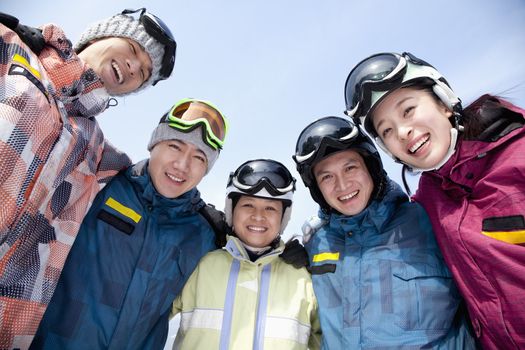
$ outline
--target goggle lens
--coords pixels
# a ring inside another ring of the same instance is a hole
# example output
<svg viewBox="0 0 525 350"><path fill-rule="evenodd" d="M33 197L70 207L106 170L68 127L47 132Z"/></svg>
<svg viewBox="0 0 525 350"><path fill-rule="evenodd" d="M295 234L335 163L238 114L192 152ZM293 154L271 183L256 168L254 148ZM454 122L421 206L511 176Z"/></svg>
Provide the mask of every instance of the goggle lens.
<svg viewBox="0 0 525 350"><path fill-rule="evenodd" d="M160 72L160 76L165 79L169 77L173 70L175 60L176 44L175 40L170 30L163 21L151 13L145 12L141 17L141 21L149 34L159 42L165 46L165 49Z"/></svg>
<svg viewBox="0 0 525 350"><path fill-rule="evenodd" d="M278 162L271 160L253 160L245 163L238 168L236 172L230 175L229 185L231 185L232 181L246 187L243 190L256 193L264 186L272 195L282 195L290 191L295 190L295 180L285 166Z"/></svg>
<svg viewBox="0 0 525 350"><path fill-rule="evenodd" d="M367 83L370 84L378 83L387 81L396 76L398 72L404 67L404 61L401 56L390 53L380 53L367 58L354 67L348 77L345 86L345 94L347 110L353 110L363 98L363 84Z"/></svg>
<svg viewBox="0 0 525 350"><path fill-rule="evenodd" d="M225 135L225 120L222 114L214 108L207 104L197 101L190 101L178 105L172 110L171 115L176 118L182 121L187 121L189 122L203 119L207 121L211 129L212 134L221 141L224 141Z"/></svg>
<svg viewBox="0 0 525 350"><path fill-rule="evenodd" d="M324 138L330 138L341 141L346 140L350 141L359 136L359 133L357 127L351 120L334 117L327 117L314 122L305 128L300 135L297 142L295 158L297 162L301 163L301 158L316 152L319 148Z"/></svg>
<svg viewBox="0 0 525 350"><path fill-rule="evenodd" d="M268 179L273 186L277 188L285 188L292 182L292 178L283 167L275 163L271 162L254 161L242 167L238 173L237 176L238 181L243 184L249 186L255 186L264 178Z"/></svg>
<svg viewBox="0 0 525 350"><path fill-rule="evenodd" d="M227 123L225 117L215 108L207 103L195 100L188 100L174 106L166 116L165 120L170 126L175 128L184 132L188 132L200 125L205 129L205 142L214 149L220 149L224 143L227 127Z"/></svg>

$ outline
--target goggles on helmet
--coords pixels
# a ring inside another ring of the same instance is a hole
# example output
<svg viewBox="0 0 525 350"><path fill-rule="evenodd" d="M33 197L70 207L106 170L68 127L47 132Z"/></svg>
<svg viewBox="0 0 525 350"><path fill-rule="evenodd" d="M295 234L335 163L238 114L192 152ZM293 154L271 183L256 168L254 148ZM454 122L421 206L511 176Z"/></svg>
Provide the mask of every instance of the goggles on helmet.
<svg viewBox="0 0 525 350"><path fill-rule="evenodd" d="M372 193L371 199L381 198L384 193L385 185L387 181L379 154L372 141L351 119L332 116L328 116L317 120L308 125L301 133L297 141L295 155L292 156L297 165L297 170L300 174L305 185L309 190L312 197L324 210L331 210L330 206L326 201L318 186L313 170L318 162L337 152L347 150L352 150L358 152L363 159L374 183L374 189Z"/></svg>
<svg viewBox="0 0 525 350"><path fill-rule="evenodd" d="M243 192L250 195L256 195L264 188L267 192L273 196L282 196L290 192L295 191L295 183L296 181L285 166L277 161L266 159L258 159L243 163L236 171L230 174L228 183L228 187L233 186Z"/></svg>
<svg viewBox="0 0 525 350"><path fill-rule="evenodd" d="M359 132L358 128L351 120L335 117L326 117L309 124L301 133L297 142L295 155L292 157L298 165L309 161L320 149L322 144L331 139L338 142L352 143L358 138Z"/></svg>
<svg viewBox="0 0 525 350"><path fill-rule="evenodd" d="M355 122L363 124L366 130L376 136L370 121L367 117L371 109L389 92L401 87L419 82L433 86L433 90L449 109L454 110L460 106L460 100L454 93L444 78L433 66L409 53L405 52L401 54L393 53L381 53L370 56L356 65L348 75L345 85L345 93L346 109L345 114L353 118Z"/></svg>
<svg viewBox="0 0 525 350"><path fill-rule="evenodd" d="M164 53L162 61L162 66L159 72L160 78L152 83L154 86L158 81L167 79L172 73L175 61L176 47L176 42L168 26L159 18L151 13L147 12L145 8L141 8L136 10L126 9L120 14L127 15L140 12L139 22L144 26L147 33L157 41L164 46Z"/></svg>
<svg viewBox="0 0 525 350"><path fill-rule="evenodd" d="M367 110L371 106L364 106L370 99L370 90L384 91L392 88L401 83L406 72L407 66L407 60L416 64L430 66L429 64L416 58L416 57L406 52L401 55L394 53L381 53L370 56L359 63L354 67L347 78L345 85L346 114L352 117L359 110Z"/></svg>
<svg viewBox="0 0 525 350"><path fill-rule="evenodd" d="M356 65L348 75L345 85L345 93L346 109L345 114L351 117L357 117L366 115L375 102L372 95L373 91L386 91L400 87L402 83L413 78L424 77L428 77L436 80L441 77L437 71L429 64L417 58L409 53L406 52L400 55L396 53L381 53L373 55L365 59ZM414 67L418 66L431 68L432 69L412 74L407 74L407 68L410 66Z"/></svg>
<svg viewBox="0 0 525 350"><path fill-rule="evenodd" d="M172 109L163 116L162 122L168 123L169 126L183 132L190 132L201 125L203 132L203 141L214 150L218 150L222 149L228 127L227 121L225 117L217 108L207 101L192 99L183 99L173 106Z"/></svg>

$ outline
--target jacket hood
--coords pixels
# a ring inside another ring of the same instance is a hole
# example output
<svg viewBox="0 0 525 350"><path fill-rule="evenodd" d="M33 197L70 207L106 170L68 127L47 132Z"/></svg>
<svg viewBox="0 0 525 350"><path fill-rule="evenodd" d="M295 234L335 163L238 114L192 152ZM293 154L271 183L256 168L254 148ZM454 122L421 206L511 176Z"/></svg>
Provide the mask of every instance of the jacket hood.
<svg viewBox="0 0 525 350"><path fill-rule="evenodd" d="M158 193L151 180L148 170L149 159L146 159L132 166L127 169L125 175L133 184L141 195L141 199L152 206L154 208L177 208L179 213L182 212L187 212L189 215L199 211L206 203L201 199L199 191L195 188L174 199L167 198Z"/></svg>

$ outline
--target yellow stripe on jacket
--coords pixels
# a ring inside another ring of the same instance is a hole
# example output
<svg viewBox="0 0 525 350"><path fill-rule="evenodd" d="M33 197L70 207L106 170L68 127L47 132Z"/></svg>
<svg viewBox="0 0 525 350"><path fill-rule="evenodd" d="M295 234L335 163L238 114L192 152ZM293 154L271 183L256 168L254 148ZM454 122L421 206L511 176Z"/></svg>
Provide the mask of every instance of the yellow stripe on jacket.
<svg viewBox="0 0 525 350"><path fill-rule="evenodd" d="M525 230L521 230L517 231L482 231L482 234L497 240L512 244L521 244L525 243Z"/></svg>

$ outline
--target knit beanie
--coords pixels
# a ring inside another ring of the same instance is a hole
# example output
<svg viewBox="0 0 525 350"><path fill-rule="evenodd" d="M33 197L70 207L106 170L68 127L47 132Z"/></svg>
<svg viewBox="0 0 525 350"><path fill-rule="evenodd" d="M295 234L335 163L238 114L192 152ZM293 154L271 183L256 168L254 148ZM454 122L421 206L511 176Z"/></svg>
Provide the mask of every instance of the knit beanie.
<svg viewBox="0 0 525 350"><path fill-rule="evenodd" d="M93 24L84 31L74 47L75 52L79 53L94 40L111 37L118 37L129 38L141 45L148 54L152 62L153 69L150 77L141 87L133 92L138 92L149 86L159 78L159 73L162 66L162 61L164 53L164 45L160 43L147 33L144 27L139 20L131 16L122 14L118 14L111 17Z"/></svg>
<svg viewBox="0 0 525 350"><path fill-rule="evenodd" d="M150 141L147 148L150 152L154 146L160 142L168 140L178 140L195 145L197 147L206 154L207 162L207 167L206 174L210 171L219 155L219 151L213 149L203 141L202 131L203 125L199 126L191 131L186 133L171 127L167 123L161 122L152 133Z"/></svg>

